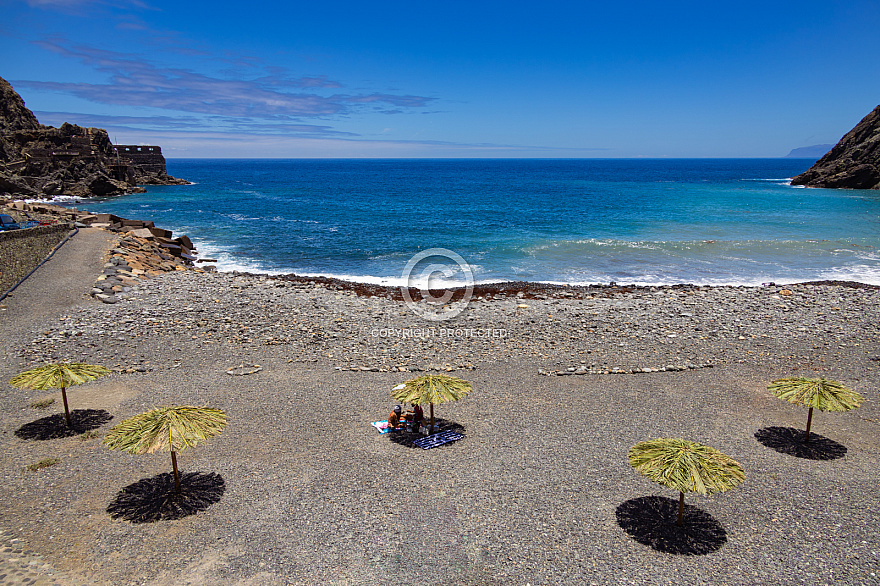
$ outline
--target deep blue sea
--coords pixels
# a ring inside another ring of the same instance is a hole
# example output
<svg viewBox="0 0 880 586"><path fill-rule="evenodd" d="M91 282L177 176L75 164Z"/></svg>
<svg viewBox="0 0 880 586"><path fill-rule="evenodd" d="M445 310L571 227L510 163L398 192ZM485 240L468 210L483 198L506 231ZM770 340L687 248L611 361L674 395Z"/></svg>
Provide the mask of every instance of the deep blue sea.
<svg viewBox="0 0 880 586"><path fill-rule="evenodd" d="M190 235L202 257L218 258L218 270L333 276L356 281L398 284L407 261L421 250L439 246L461 255L474 271L476 282L517 280L577 284L752 284L834 279L880 284L880 192L794 188L786 180L810 167L811 159L660 159L656 160L626 159L542 160L168 160L168 173L192 181L195 185L150 187L146 193L80 203L79 208L154 221L155 225Z"/></svg>

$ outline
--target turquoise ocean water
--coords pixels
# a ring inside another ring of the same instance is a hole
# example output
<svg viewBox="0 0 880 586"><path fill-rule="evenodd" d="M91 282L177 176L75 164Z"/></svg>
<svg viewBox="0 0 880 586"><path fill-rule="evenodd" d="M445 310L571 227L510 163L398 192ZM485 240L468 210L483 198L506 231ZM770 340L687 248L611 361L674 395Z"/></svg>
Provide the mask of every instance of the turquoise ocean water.
<svg viewBox="0 0 880 586"><path fill-rule="evenodd" d="M169 160L168 173L192 181L195 185L150 187L146 193L80 203L80 208L150 221L193 238L202 257L218 258L218 269L280 274L323 275L365 282L400 284L407 260L423 249L440 246L461 255L472 268L477 282L517 280L577 284L750 284L835 279L880 284L880 192L792 188L786 180L813 164L805 159L570 160Z"/></svg>

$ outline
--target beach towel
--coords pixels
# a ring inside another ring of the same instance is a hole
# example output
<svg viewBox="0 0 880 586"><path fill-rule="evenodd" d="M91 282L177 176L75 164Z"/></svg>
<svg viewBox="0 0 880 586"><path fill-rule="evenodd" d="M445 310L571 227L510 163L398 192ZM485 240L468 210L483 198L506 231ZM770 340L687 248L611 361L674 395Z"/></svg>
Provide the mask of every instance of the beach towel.
<svg viewBox="0 0 880 586"><path fill-rule="evenodd" d="M375 427L379 432L381 434L389 433L391 430L387 420L372 422L371 425Z"/></svg>
<svg viewBox="0 0 880 586"><path fill-rule="evenodd" d="M464 435L453 431L447 430L417 440L413 442L413 445L424 449L429 449L448 443L458 440L464 437Z"/></svg>

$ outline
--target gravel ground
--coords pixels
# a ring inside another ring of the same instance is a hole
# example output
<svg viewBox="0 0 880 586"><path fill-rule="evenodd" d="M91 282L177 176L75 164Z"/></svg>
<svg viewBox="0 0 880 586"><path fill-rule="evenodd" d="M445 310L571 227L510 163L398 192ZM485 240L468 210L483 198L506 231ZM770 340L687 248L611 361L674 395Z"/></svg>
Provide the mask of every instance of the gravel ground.
<svg viewBox="0 0 880 586"><path fill-rule="evenodd" d="M371 584L381 580L440 585L558 584L880 584L880 495L877 478L880 416L877 370L880 365L880 289L839 284L745 287L594 288L552 293L482 294L454 321L425 323L400 301L335 284L192 272L168 274L143 283L119 304L106 305L74 295L62 303L26 301L52 284L51 273L40 269L0 314L3 351L1 380L45 359L70 358L107 365L118 372L69 392L72 409L108 411L114 419L98 429L98 438L78 436L39 441L18 438L21 427L60 412L60 398L44 412L28 407L33 401L60 396L6 388L0 399L0 525L67 575L96 584ZM99 440L115 422L167 402L223 408L231 418L224 434L178 456L193 485L187 505L200 511L174 520L134 524L108 514L136 506L119 495L126 486L162 483L171 466L166 454L135 456L105 450ZM627 465L627 449L639 441L668 435L706 443L739 460L747 473L742 488L720 495L687 498L689 530L682 532L655 520L669 514L677 495L642 478ZM437 415L464 427L465 439L431 450L412 449L376 432L368 423L388 416L391 387L425 369L450 372L474 382L474 392L460 403L436 407ZM812 425L820 440L810 459L787 454L786 428L804 429L807 411L769 396L765 385L775 378L794 375L831 377L853 387L867 399L860 410L842 414L816 413ZM82 287L86 292L101 268L82 262ZM260 364L257 374L230 377L227 368ZM27 473L24 466L54 456L59 464Z"/></svg>

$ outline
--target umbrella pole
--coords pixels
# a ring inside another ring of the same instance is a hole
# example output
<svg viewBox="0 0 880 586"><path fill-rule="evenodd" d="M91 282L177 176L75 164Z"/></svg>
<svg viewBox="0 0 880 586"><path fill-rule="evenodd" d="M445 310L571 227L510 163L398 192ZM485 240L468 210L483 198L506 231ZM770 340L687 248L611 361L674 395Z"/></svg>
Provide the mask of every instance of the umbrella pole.
<svg viewBox="0 0 880 586"><path fill-rule="evenodd" d="M683 526L683 520L684 498L685 496L683 492L680 492L679 508L678 513L678 517L677 522L678 526Z"/></svg>
<svg viewBox="0 0 880 586"><path fill-rule="evenodd" d="M808 419L806 428L806 432L805 443L809 442L811 422L813 414L813 407L809 407Z"/></svg>
<svg viewBox="0 0 880 586"><path fill-rule="evenodd" d="M177 494L180 494L181 490L179 475L176 458L176 455L174 451L171 451L171 457L172 461L174 478L175 482L175 489Z"/></svg>
<svg viewBox="0 0 880 586"><path fill-rule="evenodd" d="M435 433L434 432L435 421L434 416L434 407L433 403L430 403L431 424L430 433L431 434Z"/></svg>
<svg viewBox="0 0 880 586"><path fill-rule="evenodd" d="M62 383L61 391L65 413L66 424L68 428L72 427L71 417L69 411L68 402L64 385Z"/></svg>

